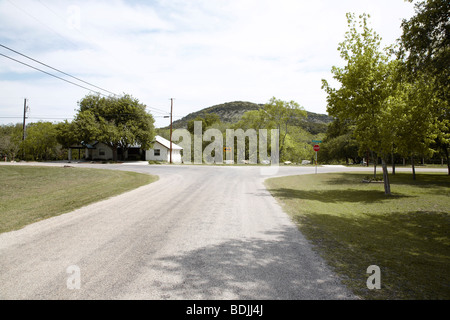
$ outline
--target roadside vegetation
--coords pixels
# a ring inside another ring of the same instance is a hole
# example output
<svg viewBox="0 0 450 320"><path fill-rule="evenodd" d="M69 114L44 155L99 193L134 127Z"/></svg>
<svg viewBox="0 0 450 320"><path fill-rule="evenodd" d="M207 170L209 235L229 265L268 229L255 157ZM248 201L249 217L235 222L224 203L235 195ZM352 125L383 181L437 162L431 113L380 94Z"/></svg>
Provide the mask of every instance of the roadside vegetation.
<svg viewBox="0 0 450 320"><path fill-rule="evenodd" d="M68 167L45 167L23 166L0 166L0 233L19 229L29 224L74 210L94 202L99 201L156 181L158 177L149 175L115 170L92 169Z"/></svg>
<svg viewBox="0 0 450 320"><path fill-rule="evenodd" d="M364 183L368 173L340 173L283 177L266 180L266 186L298 226L301 231L312 243L315 249L342 278L344 283L358 295L364 299L450 299L450 276L448 272L450 265L450 176L443 174L419 173L417 180L412 180L410 174L398 173L390 178L395 191L389 196L384 194L383 183ZM365 284L369 276L366 272L370 265L378 265L381 270L381 289L369 290Z"/></svg>

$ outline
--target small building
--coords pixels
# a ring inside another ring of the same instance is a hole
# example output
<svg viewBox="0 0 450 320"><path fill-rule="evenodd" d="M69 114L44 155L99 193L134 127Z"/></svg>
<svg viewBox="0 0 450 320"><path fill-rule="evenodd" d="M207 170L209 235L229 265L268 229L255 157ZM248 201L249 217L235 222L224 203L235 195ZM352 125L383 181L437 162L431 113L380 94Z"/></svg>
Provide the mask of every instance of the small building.
<svg viewBox="0 0 450 320"><path fill-rule="evenodd" d="M117 150L118 160L130 160L134 161L141 160L147 161L151 160L155 161L170 162L170 142L160 136L156 136L153 142L153 148L148 150L142 150L139 145L132 146L125 151L120 148ZM101 142L96 141L95 143L89 144L83 142L78 145L74 145L69 148L69 161L72 161L72 150L78 150L79 154L84 148L84 159L96 161L107 161L113 159L113 151L111 147ZM183 148L173 143L172 144L172 163L182 163L181 151Z"/></svg>
<svg viewBox="0 0 450 320"><path fill-rule="evenodd" d="M170 162L170 141L160 136L156 136L154 141L153 148L145 151L145 159L148 160L159 161ZM172 163L182 163L182 157L181 152L183 148L177 145L172 142Z"/></svg>
<svg viewBox="0 0 450 320"><path fill-rule="evenodd" d="M112 160L113 158L113 150L107 145L101 142L97 141L91 145L91 148L87 149L86 156L87 159L96 160Z"/></svg>

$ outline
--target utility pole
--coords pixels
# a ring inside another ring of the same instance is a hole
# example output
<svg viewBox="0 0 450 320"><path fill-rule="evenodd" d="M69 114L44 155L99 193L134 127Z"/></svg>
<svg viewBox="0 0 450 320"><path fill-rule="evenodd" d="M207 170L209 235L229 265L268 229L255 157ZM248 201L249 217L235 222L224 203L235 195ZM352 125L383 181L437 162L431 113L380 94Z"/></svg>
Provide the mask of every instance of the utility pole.
<svg viewBox="0 0 450 320"><path fill-rule="evenodd" d="M25 139L26 131L26 121L27 115L26 115L28 110L27 101L28 103L27 98L24 98L24 103L23 120L23 132L22 141L26 140ZM25 157L25 152L24 154L23 143L22 145L22 161Z"/></svg>
<svg viewBox="0 0 450 320"><path fill-rule="evenodd" d="M27 100L25 97L24 101L24 105L23 118L23 132L22 141L26 140L25 139L25 137L26 123L25 123L27 108Z"/></svg>
<svg viewBox="0 0 450 320"><path fill-rule="evenodd" d="M171 98L171 104L170 121L170 164L172 164L172 122L173 106L173 98Z"/></svg>

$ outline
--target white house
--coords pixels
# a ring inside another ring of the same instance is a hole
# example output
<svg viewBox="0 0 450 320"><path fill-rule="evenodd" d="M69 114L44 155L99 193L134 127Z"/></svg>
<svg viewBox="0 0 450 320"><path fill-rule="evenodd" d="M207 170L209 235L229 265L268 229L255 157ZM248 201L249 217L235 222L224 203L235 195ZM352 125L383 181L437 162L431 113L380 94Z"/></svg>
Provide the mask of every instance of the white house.
<svg viewBox="0 0 450 320"><path fill-rule="evenodd" d="M143 150L137 145L129 148L124 154L120 148L118 151L118 155L119 159L132 160L147 160L170 162L170 142L160 136L156 136L153 142L153 148L148 150ZM107 145L100 142L96 142L92 144L87 144L83 143L80 145L74 145L69 148L69 161L72 161L72 149L78 150L85 149L85 159L96 160L113 160L113 150ZM182 163L181 151L183 148L173 143L172 144L172 163Z"/></svg>
<svg viewBox="0 0 450 320"><path fill-rule="evenodd" d="M170 141L163 138L163 137L156 135L154 143L153 148L145 151L145 160L161 161L165 161L170 162ZM183 148L177 145L172 142L172 163L181 163L182 161L181 151Z"/></svg>

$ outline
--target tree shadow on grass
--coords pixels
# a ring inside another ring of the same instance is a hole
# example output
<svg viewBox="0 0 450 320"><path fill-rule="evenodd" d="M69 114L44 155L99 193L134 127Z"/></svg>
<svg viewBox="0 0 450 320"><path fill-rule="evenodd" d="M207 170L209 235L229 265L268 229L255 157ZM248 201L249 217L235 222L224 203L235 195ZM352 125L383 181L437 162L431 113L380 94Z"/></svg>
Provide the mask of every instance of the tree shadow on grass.
<svg viewBox="0 0 450 320"><path fill-rule="evenodd" d="M390 173L389 178L391 185L394 189L396 185L403 185L416 186L422 188L441 188L443 187L450 188L450 176L443 174L434 174L428 173L424 174L420 173L416 173L416 180L413 180L412 175L404 172L400 172L394 175ZM334 176L327 178L324 182L329 185L354 185L362 182L365 177L372 178L374 174L371 172L367 172L363 173L347 173L339 175L338 177ZM382 171L378 171L377 177L382 178Z"/></svg>
<svg viewBox="0 0 450 320"><path fill-rule="evenodd" d="M372 178L374 173L370 172L366 172L364 173L351 173L339 174L337 177L336 175L326 176L326 178L323 182L329 185L354 185L360 183L362 183L362 180L366 177ZM379 176L381 175L376 175Z"/></svg>
<svg viewBox="0 0 450 320"><path fill-rule="evenodd" d="M336 190L303 190L284 188L279 188L275 189L269 189L273 196L282 199L294 199L313 200L328 203L350 202L351 203L372 203L394 199L404 198L409 196L399 194L395 194L388 196L384 194L384 191L372 190L360 190L356 189Z"/></svg>
<svg viewBox="0 0 450 320"><path fill-rule="evenodd" d="M418 187L422 188L439 189L446 189L447 193L450 191L450 176L442 174L426 174L416 173L416 180L413 180L412 175L401 174L397 174L391 177L392 183L395 185L409 185Z"/></svg>
<svg viewBox="0 0 450 320"><path fill-rule="evenodd" d="M436 211L432 212L411 211L409 212L394 212L389 215L365 215L358 218L332 215L311 213L294 217L301 225L302 231L335 268L346 277L353 280L351 287L356 294L368 299L450 299L450 279L447 271L449 267L450 257L449 235L450 223L449 213ZM368 290L364 282L367 278L364 269L371 265L378 265L381 269L381 277L382 290Z"/></svg>

